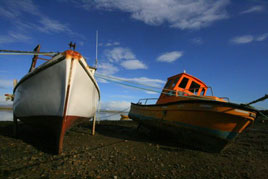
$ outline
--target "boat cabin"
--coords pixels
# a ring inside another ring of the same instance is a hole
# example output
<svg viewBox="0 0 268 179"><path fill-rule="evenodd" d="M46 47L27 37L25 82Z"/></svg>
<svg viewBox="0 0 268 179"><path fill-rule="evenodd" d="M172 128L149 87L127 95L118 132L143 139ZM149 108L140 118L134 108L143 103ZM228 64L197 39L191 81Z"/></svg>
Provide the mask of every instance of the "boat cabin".
<svg viewBox="0 0 268 179"><path fill-rule="evenodd" d="M208 86L203 82L197 78L186 73L183 73L176 75L169 78L168 79L159 98L157 102L157 104L161 104L169 102L174 102L180 100L184 100L177 97L182 96L205 96L208 88Z"/></svg>

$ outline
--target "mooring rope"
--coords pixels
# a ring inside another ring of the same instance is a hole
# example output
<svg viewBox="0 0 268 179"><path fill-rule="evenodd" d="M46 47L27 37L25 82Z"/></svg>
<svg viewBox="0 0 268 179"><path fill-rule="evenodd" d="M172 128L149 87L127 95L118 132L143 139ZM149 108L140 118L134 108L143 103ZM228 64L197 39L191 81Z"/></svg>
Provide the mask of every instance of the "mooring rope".
<svg viewBox="0 0 268 179"><path fill-rule="evenodd" d="M263 117L265 117L261 120L268 120L268 116L267 116L260 111L259 110L259 114Z"/></svg>
<svg viewBox="0 0 268 179"><path fill-rule="evenodd" d="M213 101L215 100L204 98L203 98L196 96L188 96L180 95L180 94L178 95L170 93L165 92L163 91L159 91L152 89L141 87L135 86L131 84L122 83L127 81L123 80L120 80L118 77L117 80L115 80L111 77L112 78L108 78L108 76L105 77L101 75L96 74L96 76L105 80L112 82L117 83L121 85L130 87L146 91L154 92L155 93L164 94L172 96L179 96L179 97L195 99L200 99L209 101ZM147 86L149 86L141 83L139 83L139 84L140 85ZM173 92L172 91L176 92L177 91L171 90L169 91ZM128 81L128 83L133 83L129 81ZM124 82L119 82L122 81Z"/></svg>
<svg viewBox="0 0 268 179"><path fill-rule="evenodd" d="M188 96L180 95L182 94L176 95L176 92L176 91L168 89L163 89L171 92L175 92L175 94L170 93L162 91L156 90L158 89L162 89L154 86L153 86L137 82L132 82L134 81L127 80L112 76L104 75L97 73L96 76L102 79L112 82L125 86L132 87L130 88L135 88L141 90L152 92L160 94L164 94L172 96L177 96L184 98L197 99L205 100L209 101L213 101L215 100L200 97L198 96ZM255 107L253 108L266 109L260 106L254 105ZM242 105L244 104L240 102L236 102L232 101L232 103L240 104ZM145 86L145 87L134 86L136 85L140 85ZM263 116L267 118L268 118L268 117L261 113L259 113ZM123 82L131 83L129 84L127 84ZM144 88L146 87L151 87L149 88ZM149 89L151 88L156 88L154 89Z"/></svg>
<svg viewBox="0 0 268 179"><path fill-rule="evenodd" d="M94 75L105 80L112 82L118 83L118 84L130 87L135 88L142 90L153 92L158 93L162 93L160 92L152 89L140 87L129 84L127 84L119 81L125 81L123 80L118 80L120 79L114 80L111 76L111 78L100 76L102 75L96 74ZM144 84L139 84L142 85L147 86ZM129 82L127 83L131 83L133 82Z"/></svg>
<svg viewBox="0 0 268 179"><path fill-rule="evenodd" d="M127 112L130 108L130 107L126 108L124 110L120 111L112 112L115 113L108 116L103 116L106 118L107 118L120 114L118 113L123 113ZM108 111L103 111L106 112L110 112ZM99 113L102 112L101 110Z"/></svg>
<svg viewBox="0 0 268 179"><path fill-rule="evenodd" d="M96 73L96 77L97 76L105 78L113 79L118 81L122 81L134 84L145 86L153 88L162 89L162 88L155 86L141 83L125 79L112 76L109 76L98 73Z"/></svg>

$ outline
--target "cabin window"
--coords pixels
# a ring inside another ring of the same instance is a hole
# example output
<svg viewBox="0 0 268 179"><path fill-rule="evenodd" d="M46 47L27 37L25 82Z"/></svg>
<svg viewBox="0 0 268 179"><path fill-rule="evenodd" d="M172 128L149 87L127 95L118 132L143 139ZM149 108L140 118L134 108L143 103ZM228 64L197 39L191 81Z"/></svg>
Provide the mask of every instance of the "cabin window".
<svg viewBox="0 0 268 179"><path fill-rule="evenodd" d="M172 84L171 88L174 88L177 83L179 79L180 78L176 78Z"/></svg>
<svg viewBox="0 0 268 179"><path fill-rule="evenodd" d="M200 94L200 95L204 96L205 92L205 88L203 88Z"/></svg>
<svg viewBox="0 0 268 179"><path fill-rule="evenodd" d="M166 84L164 88L169 88L170 84L171 84L172 80L169 80Z"/></svg>
<svg viewBox="0 0 268 179"><path fill-rule="evenodd" d="M180 88L185 88L189 80L188 78L183 78L183 79L179 85Z"/></svg>
<svg viewBox="0 0 268 179"><path fill-rule="evenodd" d="M193 81L190 86L190 87L189 91L195 94L197 94L200 87L200 85Z"/></svg>

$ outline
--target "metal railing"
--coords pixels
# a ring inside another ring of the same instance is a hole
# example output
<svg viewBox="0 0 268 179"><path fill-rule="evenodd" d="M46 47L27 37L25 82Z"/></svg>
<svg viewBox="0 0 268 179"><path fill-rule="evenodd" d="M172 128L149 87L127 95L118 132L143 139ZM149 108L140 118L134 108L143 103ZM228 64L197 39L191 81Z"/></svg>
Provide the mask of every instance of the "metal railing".
<svg viewBox="0 0 268 179"><path fill-rule="evenodd" d="M147 104L147 101L158 100L158 98L142 98L144 99L139 99L138 104L143 104ZM146 101L143 103L142 102L142 101Z"/></svg>

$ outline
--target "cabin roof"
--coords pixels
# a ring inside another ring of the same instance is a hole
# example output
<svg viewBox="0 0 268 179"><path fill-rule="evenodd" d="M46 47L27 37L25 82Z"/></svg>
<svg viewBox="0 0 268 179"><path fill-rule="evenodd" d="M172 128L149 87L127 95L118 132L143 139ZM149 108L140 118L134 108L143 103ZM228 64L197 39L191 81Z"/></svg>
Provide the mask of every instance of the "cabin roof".
<svg viewBox="0 0 268 179"><path fill-rule="evenodd" d="M182 75L189 77L191 79L193 79L200 83L202 83L206 88L207 86L204 82L197 78L189 74L185 73L181 73L176 75L175 75L168 78L168 80L181 76L184 76Z"/></svg>

